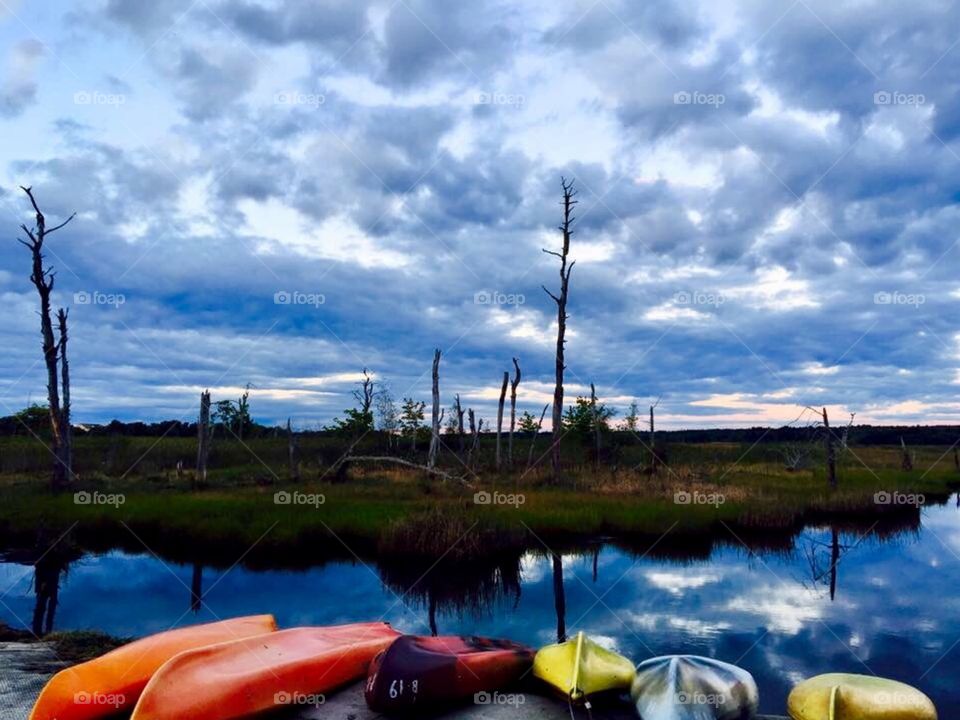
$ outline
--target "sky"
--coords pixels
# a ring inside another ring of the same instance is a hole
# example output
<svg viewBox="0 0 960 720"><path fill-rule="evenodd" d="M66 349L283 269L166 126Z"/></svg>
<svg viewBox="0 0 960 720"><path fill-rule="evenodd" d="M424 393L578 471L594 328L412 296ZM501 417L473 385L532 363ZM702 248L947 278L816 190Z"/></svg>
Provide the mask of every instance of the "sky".
<svg viewBox="0 0 960 720"><path fill-rule="evenodd" d="M69 308L75 421L196 419L199 391L209 387L215 400L237 397L250 383L252 415L261 422L317 428L352 405L351 392L364 366L395 395L429 401L432 352L441 348L441 397L447 407L455 395L492 423L503 373L517 356L522 369L518 408L537 414L552 397L557 309L541 286L557 291L559 244L561 176L579 188L567 335L567 398L590 391L623 416L629 403L658 404L659 428L806 424L814 406L859 423L958 423L960 181L960 4L935 0L560 0L445 2L441 0L90 0L86 2L0 0L0 217L6 229L0 260L0 415L46 397L35 293L16 226L32 219L20 185L31 185L51 224L76 211L75 221L48 240L48 261L57 270L54 304Z"/></svg>

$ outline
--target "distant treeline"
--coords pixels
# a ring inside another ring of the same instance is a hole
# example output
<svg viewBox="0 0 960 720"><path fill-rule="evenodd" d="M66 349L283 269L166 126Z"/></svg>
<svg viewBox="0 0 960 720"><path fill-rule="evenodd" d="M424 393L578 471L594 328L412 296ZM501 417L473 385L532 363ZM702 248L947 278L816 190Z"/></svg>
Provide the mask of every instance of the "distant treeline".
<svg viewBox="0 0 960 720"><path fill-rule="evenodd" d="M772 428L759 426L749 428L719 429L658 430L656 434L659 439L676 443L707 443L718 442L741 443L797 443L814 441L819 437L815 429L807 427L788 427ZM859 446L900 444L901 437L907 445L938 445L951 446L960 440L960 426L941 425L925 426L886 426L856 425L849 428L848 443ZM95 436L151 437L197 437L197 423L171 420L152 423L114 421L107 424L77 426L77 434ZM48 430L44 417L21 415L0 418L0 437L21 436L35 433L42 437ZM248 432L248 437L268 437L286 433L282 427L254 424ZM335 430L305 430L297 434L311 436L334 436ZM616 430L608 433L614 439L626 441L633 434L626 431ZM644 438L646 430L639 430L637 434Z"/></svg>
<svg viewBox="0 0 960 720"><path fill-rule="evenodd" d="M789 443L810 441L822 436L818 428L784 426L779 428L758 427L734 429L695 429L657 432L657 436L673 442L687 443L731 442L736 443ZM901 437L907 445L940 445L951 446L960 440L960 426L941 425L925 426L887 426L855 425L850 427L847 436L849 444L862 446L899 444Z"/></svg>

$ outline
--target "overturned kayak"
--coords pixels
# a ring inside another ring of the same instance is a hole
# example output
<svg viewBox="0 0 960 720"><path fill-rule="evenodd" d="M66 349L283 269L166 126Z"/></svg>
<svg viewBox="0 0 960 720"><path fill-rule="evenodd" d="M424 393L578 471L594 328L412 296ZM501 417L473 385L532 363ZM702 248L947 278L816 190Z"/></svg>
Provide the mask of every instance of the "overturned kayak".
<svg viewBox="0 0 960 720"><path fill-rule="evenodd" d="M131 720L227 720L243 717L284 705L323 703L322 694L364 676L373 657L388 646L399 634L385 623L359 623L341 626L293 628L258 637L217 644L179 654L160 668L147 685L131 716Z"/></svg>
<svg viewBox="0 0 960 720"><path fill-rule="evenodd" d="M937 712L931 700L919 690L903 683L878 677L853 674L832 673L816 676L797 685L788 696L788 712L794 720L937 720Z"/></svg>
<svg viewBox="0 0 960 720"><path fill-rule="evenodd" d="M538 651L534 660L534 675L573 701L578 701L589 695L614 690L625 690L629 688L636 672L632 661L612 651L605 649L585 636L583 632L579 632L575 639L544 647Z"/></svg>
<svg viewBox="0 0 960 720"><path fill-rule="evenodd" d="M30 715L30 720L86 720L108 716L131 706L135 703L152 675L169 659L181 652L216 643L270 633L276 630L276 622L271 614L238 618L212 623L185 627L142 638L107 653L97 658L60 671L49 681L40 694Z"/></svg>
<svg viewBox="0 0 960 720"><path fill-rule="evenodd" d="M674 655L654 658L643 662L636 669L636 675L631 687L631 696L641 720L745 720L755 717L759 703L758 688L751 674L742 668L710 658L688 655ZM825 716L817 720L828 720Z"/></svg>
<svg viewBox="0 0 960 720"><path fill-rule="evenodd" d="M478 697L477 702L483 702L485 693L494 692L517 681L530 669L534 655L531 649L512 641L474 637L425 637L405 635L395 641L371 663L364 693L367 704L373 711L385 713L407 713L419 708L436 708Z"/></svg>

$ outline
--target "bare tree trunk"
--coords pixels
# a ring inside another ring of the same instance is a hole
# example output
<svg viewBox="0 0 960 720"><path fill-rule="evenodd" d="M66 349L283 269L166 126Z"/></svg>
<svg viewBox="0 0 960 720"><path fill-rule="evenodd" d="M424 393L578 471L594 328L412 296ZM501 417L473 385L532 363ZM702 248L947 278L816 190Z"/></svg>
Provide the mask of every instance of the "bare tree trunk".
<svg viewBox="0 0 960 720"><path fill-rule="evenodd" d="M595 443L595 472L599 472L600 454L601 444L600 427L598 419L597 406L597 401L594 382L590 384L591 392L591 410L592 422L594 427Z"/></svg>
<svg viewBox="0 0 960 720"><path fill-rule="evenodd" d="M508 447L508 465L512 467L513 463L513 445L516 420L516 408L517 390L521 377L521 371L517 358L512 359L515 370L515 374L514 378L511 382L511 406L509 432Z"/></svg>
<svg viewBox="0 0 960 720"><path fill-rule="evenodd" d="M913 461L902 437L900 439L902 452L901 465L903 471L913 471Z"/></svg>
<svg viewBox="0 0 960 720"><path fill-rule="evenodd" d="M542 424L547 410L550 406L548 402L544 407L539 420L536 432L532 436L528 456L528 460L526 469L529 470L532 465L534 451L537 439L542 429Z"/></svg>
<svg viewBox="0 0 960 720"><path fill-rule="evenodd" d="M340 467L344 467L352 463L364 462L375 463L385 463L401 465L407 467L421 470L429 474L437 476L441 478L445 481L449 480L459 482L467 487L472 487L471 483L462 477L455 476L442 470L415 463L402 458L387 456L355 456L347 454L341 461Z"/></svg>
<svg viewBox="0 0 960 720"><path fill-rule="evenodd" d="M198 449L196 473L196 479L205 482L207 477L207 463L209 454L210 438L210 394L208 390L201 393L200 410L198 421Z"/></svg>
<svg viewBox="0 0 960 720"><path fill-rule="evenodd" d="M457 415L458 443L458 448L462 458L465 450L464 439L464 411L462 408L459 394L456 394L455 399L455 408Z"/></svg>
<svg viewBox="0 0 960 720"><path fill-rule="evenodd" d="M467 412L468 413L469 427L471 435L471 446L467 458L467 467L472 470L473 466L473 457L477 442L477 430L475 420L475 415L474 411L471 407Z"/></svg>
<svg viewBox="0 0 960 720"><path fill-rule="evenodd" d="M68 481L72 481L74 477L72 465L72 438L70 381L69 366L67 350L68 340L68 311L61 308L58 312L59 349L61 380L61 421L62 445L61 452L62 466Z"/></svg>
<svg viewBox="0 0 960 720"><path fill-rule="evenodd" d="M298 481L300 480L299 464L297 458L297 445L296 438L292 430L291 420L288 416L287 426L288 452L288 474L291 480Z"/></svg>
<svg viewBox="0 0 960 720"><path fill-rule="evenodd" d="M651 459L651 472L656 472L658 464L655 443L655 423L654 414L655 406L651 404L649 411L649 440Z"/></svg>
<svg viewBox="0 0 960 720"><path fill-rule="evenodd" d="M475 415L473 409L468 409L469 426L472 436L472 443L468 455L467 467L472 471L475 461L476 455L479 449L480 441L480 433L482 432L483 420L475 421Z"/></svg>
<svg viewBox="0 0 960 720"><path fill-rule="evenodd" d="M502 428L505 399L509 378L509 373L505 371L503 374L502 386L499 400L497 420L496 441L495 463L498 471L502 468L501 442Z"/></svg>
<svg viewBox="0 0 960 720"><path fill-rule="evenodd" d="M58 369L58 355L59 347L54 337L51 315L50 297L55 283L55 273L43 266L43 245L47 236L67 225L76 214L71 215L63 223L47 229L45 218L32 193L32 188L20 186L28 197L35 212L35 225L33 231L22 223L20 227L29 240L17 239L31 251L32 265L30 280L37 290L40 300L40 309L42 348L47 374L48 409L51 431L51 447L55 460L51 476L51 490L55 492L64 488L70 479L69 467L64 463L64 437L63 418L60 400Z"/></svg>
<svg viewBox="0 0 960 720"><path fill-rule="evenodd" d="M822 413L822 417L824 425L826 454L827 472L829 485L833 489L837 488L836 465L836 458L833 437L829 423L827 409L823 406Z"/></svg>
<svg viewBox="0 0 960 720"><path fill-rule="evenodd" d="M544 291L555 301L557 308L557 320L558 324L555 365L555 386L552 419L552 458L553 478L555 483L561 483L561 462L562 418L564 395L564 373L565 369L564 354L566 323L568 317L566 312L570 274L576 261L567 263L572 233L571 226L574 221L573 210L578 201L575 198L574 182L561 178L563 194L563 218L559 228L562 233L562 248L560 253L544 249L543 252L560 258L560 282L559 295L555 295L544 287Z"/></svg>
<svg viewBox="0 0 960 720"><path fill-rule="evenodd" d="M440 421L441 423L440 410L439 379L439 365L441 357L441 349L435 349L432 370L432 413L431 438L429 447L427 467L431 468L435 468L439 447Z"/></svg>

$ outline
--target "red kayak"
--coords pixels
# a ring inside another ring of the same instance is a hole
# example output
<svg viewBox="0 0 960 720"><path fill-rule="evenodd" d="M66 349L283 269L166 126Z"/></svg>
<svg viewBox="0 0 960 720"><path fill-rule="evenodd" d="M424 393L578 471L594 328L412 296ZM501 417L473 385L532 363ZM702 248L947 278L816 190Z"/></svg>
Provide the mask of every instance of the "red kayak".
<svg viewBox="0 0 960 720"><path fill-rule="evenodd" d="M377 713L409 713L415 709L441 707L470 699L480 693L489 693L507 687L521 678L532 666L534 651L522 645L505 640L457 636L427 637L404 635L395 640L386 650L376 656L371 664L365 688L365 698L369 707Z"/></svg>

